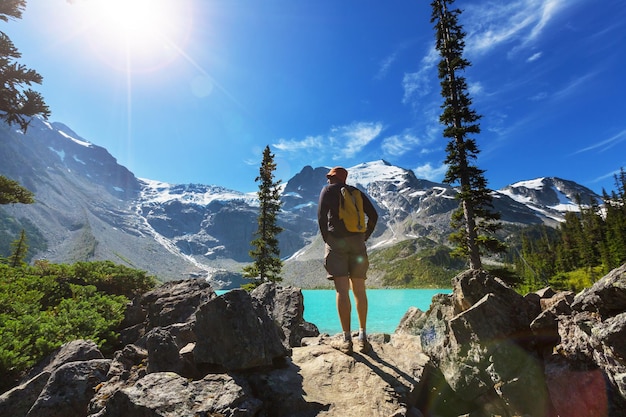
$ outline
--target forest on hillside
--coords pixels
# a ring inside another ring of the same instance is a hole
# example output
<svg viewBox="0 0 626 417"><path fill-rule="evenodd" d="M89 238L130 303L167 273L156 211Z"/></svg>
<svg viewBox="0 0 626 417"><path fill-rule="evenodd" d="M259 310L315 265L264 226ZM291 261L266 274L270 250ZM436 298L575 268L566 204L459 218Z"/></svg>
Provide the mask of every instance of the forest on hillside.
<svg viewBox="0 0 626 417"><path fill-rule="evenodd" d="M566 214L564 222L556 229L543 226L532 226L522 231L520 245L509 254L518 280L517 287L520 292L525 293L549 286L556 289L578 291L591 285L600 278L626 261L626 173L623 167L615 178L615 190L610 192L602 191L602 205L595 201L579 201L579 212L570 212Z"/></svg>

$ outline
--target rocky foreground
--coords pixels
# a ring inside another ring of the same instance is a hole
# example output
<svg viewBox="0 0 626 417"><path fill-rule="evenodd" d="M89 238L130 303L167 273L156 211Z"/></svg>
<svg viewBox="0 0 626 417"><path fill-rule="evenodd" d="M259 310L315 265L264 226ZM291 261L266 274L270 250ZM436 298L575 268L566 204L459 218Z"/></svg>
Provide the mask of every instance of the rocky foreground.
<svg viewBox="0 0 626 417"><path fill-rule="evenodd" d="M315 326L303 320L303 299L299 289L265 284L250 294L237 289L218 297L205 281L190 280L167 283L135 300L128 308L121 336L124 347L111 358L105 358L93 342L80 340L66 344L30 372L18 386L0 395L0 417L107 417L278 416L303 417L316 416L367 417L478 416L587 417L626 416L626 264L579 294L546 290L522 296L484 271L467 271L453 279L453 294L435 296L428 312L410 309L394 333L370 335L375 352L348 356L329 347L333 336L319 334Z"/></svg>

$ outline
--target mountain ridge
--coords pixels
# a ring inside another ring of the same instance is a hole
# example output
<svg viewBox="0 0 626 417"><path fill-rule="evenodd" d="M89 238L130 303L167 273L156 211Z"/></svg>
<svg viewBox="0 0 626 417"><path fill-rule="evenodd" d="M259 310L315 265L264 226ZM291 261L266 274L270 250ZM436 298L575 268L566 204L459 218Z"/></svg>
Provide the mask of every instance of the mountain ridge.
<svg viewBox="0 0 626 417"><path fill-rule="evenodd" d="M34 258L66 263L79 261L108 259L150 272L163 280L187 278L207 278L218 288L236 286L241 282L240 269L251 261L248 254L258 215L257 193L244 193L217 185L191 184L174 184L137 177L122 165L106 150L78 136L67 125L34 119L26 134L0 125L0 138L2 142L0 174L16 180L35 193L36 204L2 207L2 217L36 224L47 243L47 249L33 253ZM395 166L383 159L348 167L348 182L368 193L379 211L379 224L369 243L372 249L382 248L404 240L425 237L441 244L447 244L450 215L458 205L455 187L417 178L413 171ZM284 277L286 282L296 282L302 287L317 286L325 281L321 260L323 248L317 228L317 198L326 181L327 167L306 166L282 185L282 210L278 220L284 230L279 236L281 253L285 259ZM574 182L553 177L545 177L515 183L494 192L494 208L501 213L503 222L512 228L541 223L553 226L562 220L565 212L579 209L574 196L581 195L581 202L599 198L594 192Z"/></svg>

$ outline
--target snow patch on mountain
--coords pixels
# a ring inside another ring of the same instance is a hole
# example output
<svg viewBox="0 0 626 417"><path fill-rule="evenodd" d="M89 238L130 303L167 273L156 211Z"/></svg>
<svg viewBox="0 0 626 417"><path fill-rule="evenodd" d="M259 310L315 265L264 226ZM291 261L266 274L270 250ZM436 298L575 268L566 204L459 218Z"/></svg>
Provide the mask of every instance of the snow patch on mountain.
<svg viewBox="0 0 626 417"><path fill-rule="evenodd" d="M176 201L186 204L192 204L205 206L215 201L236 201L245 203L255 207L259 205L256 193L244 193L217 186L194 184L174 184L142 178L138 179L142 185L141 196L140 200L144 203L156 203L161 204Z"/></svg>
<svg viewBox="0 0 626 417"><path fill-rule="evenodd" d="M364 163L348 168L348 178L346 182L355 186L359 185L365 189L373 182L391 182L399 188L407 184L407 170L396 166L394 166L383 160L380 160L371 162Z"/></svg>
<svg viewBox="0 0 626 417"><path fill-rule="evenodd" d="M65 158L65 151L63 150L57 150L52 147L48 147L51 151L57 154L62 162L64 162Z"/></svg>
<svg viewBox="0 0 626 417"><path fill-rule="evenodd" d="M77 144L82 146L85 147L89 148L93 146L92 144L86 141L79 139L75 138L61 130L57 130L59 134L71 140Z"/></svg>
<svg viewBox="0 0 626 417"><path fill-rule="evenodd" d="M506 187L498 192L508 196L514 200L531 208L545 214L545 208L557 211L561 213L571 211L578 212L580 209L578 204L574 202L575 194L581 192L579 185L569 185L565 181L554 178L541 177L536 179L520 181ZM590 190L581 190L587 193Z"/></svg>

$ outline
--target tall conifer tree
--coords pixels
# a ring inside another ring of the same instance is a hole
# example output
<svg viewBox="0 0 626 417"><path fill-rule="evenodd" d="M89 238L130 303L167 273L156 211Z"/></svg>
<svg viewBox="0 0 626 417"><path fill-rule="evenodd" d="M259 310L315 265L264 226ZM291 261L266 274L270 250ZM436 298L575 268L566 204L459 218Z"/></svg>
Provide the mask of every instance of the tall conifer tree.
<svg viewBox="0 0 626 417"><path fill-rule="evenodd" d="M8 262L11 267L15 268L24 264L24 260L26 257L28 251L28 247L26 235L24 230L22 230L19 239L11 243L13 249L12 253L8 259Z"/></svg>
<svg viewBox="0 0 626 417"><path fill-rule="evenodd" d="M254 233L256 237L251 243L254 248L248 253L255 260L252 265L244 267L244 277L256 280L251 286L255 286L267 281L276 282L282 281L280 274L282 267L277 236L283 229L277 225L277 217L282 204L280 200L280 180L274 181L275 162L269 146L266 146L260 168L259 175L254 181L260 182L258 194L259 202L258 230Z"/></svg>
<svg viewBox="0 0 626 417"><path fill-rule="evenodd" d="M457 245L455 252L467 258L471 269L482 269L481 247L490 252L501 252L505 250L504 244L494 236L499 227L499 214L493 211L491 192L487 187L487 182L484 176L484 170L479 169L474 163L479 151L474 139L468 136L481 132L477 121L481 118L471 107L472 103L465 78L459 74L471 64L463 56L465 34L456 17L462 12L458 9L450 10L448 6L455 0L434 0L431 4L433 11L431 23L435 23L436 37L436 48L442 58L438 66L438 75L440 79L444 101L440 122L445 126L443 136L450 139L446 148L447 156L445 163L449 166L443 182L450 184L460 184L460 191L457 197L460 201L459 209L453 214L451 224L457 231L450 235L450 240Z"/></svg>

